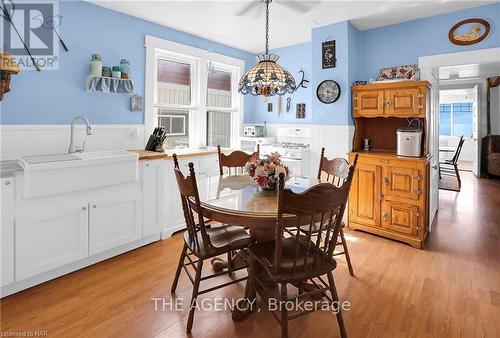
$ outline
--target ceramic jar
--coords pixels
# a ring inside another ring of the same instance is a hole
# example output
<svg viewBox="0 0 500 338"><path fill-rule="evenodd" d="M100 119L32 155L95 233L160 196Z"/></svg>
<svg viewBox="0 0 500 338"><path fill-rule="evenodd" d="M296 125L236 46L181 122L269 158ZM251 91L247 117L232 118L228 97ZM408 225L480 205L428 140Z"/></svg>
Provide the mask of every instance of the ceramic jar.
<svg viewBox="0 0 500 338"><path fill-rule="evenodd" d="M107 66L103 66L102 69L102 76L105 77L111 77L112 75L111 67Z"/></svg>
<svg viewBox="0 0 500 338"><path fill-rule="evenodd" d="M131 78L130 73L130 65L129 60L125 59L121 59L120 66L121 78L124 79L129 79Z"/></svg>
<svg viewBox="0 0 500 338"><path fill-rule="evenodd" d="M112 77L115 78L121 78L120 66L113 66L112 69Z"/></svg>
<svg viewBox="0 0 500 338"><path fill-rule="evenodd" d="M102 76L102 63L101 56L98 54L92 54L91 60L90 63L90 75L93 76Z"/></svg>

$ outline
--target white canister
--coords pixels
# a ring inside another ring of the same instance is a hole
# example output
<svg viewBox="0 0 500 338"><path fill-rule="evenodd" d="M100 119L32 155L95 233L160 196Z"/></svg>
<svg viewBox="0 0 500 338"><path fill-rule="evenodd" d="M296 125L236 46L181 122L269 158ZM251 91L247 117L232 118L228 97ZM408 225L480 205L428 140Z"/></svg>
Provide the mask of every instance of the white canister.
<svg viewBox="0 0 500 338"><path fill-rule="evenodd" d="M102 63L101 56L98 54L92 54L92 57L90 63L90 75L93 76L102 76Z"/></svg>

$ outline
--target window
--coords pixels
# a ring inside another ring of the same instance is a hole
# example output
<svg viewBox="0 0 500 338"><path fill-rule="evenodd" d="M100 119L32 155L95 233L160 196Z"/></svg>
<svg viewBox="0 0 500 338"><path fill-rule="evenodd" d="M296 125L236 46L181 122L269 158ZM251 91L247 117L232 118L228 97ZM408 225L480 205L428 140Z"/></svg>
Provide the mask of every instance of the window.
<svg viewBox="0 0 500 338"><path fill-rule="evenodd" d="M230 147L231 135L231 122L233 109L232 109L231 72L220 70L213 70L208 73L207 90L207 146L213 146Z"/></svg>
<svg viewBox="0 0 500 338"><path fill-rule="evenodd" d="M166 149L179 148L189 148L189 121L190 107L192 107L191 96L191 76L193 64L189 63L185 63L161 57L157 59L156 79L157 77L156 87L157 89L155 103L155 109L157 117L157 125L162 126L166 129L167 135L165 142Z"/></svg>
<svg viewBox="0 0 500 338"><path fill-rule="evenodd" d="M473 113L473 102L454 102L452 103L444 103L440 104L440 135L449 136L460 136L471 137L472 133Z"/></svg>
<svg viewBox="0 0 500 338"><path fill-rule="evenodd" d="M207 51L152 37L146 35L146 78L145 123L148 134L157 126L163 126L167 132L165 144L166 149L207 146L236 147L239 141L239 130L242 124L243 112L243 96L238 94L237 89L238 80L244 70L244 61L213 53L209 55ZM208 67L209 60L213 67Z"/></svg>

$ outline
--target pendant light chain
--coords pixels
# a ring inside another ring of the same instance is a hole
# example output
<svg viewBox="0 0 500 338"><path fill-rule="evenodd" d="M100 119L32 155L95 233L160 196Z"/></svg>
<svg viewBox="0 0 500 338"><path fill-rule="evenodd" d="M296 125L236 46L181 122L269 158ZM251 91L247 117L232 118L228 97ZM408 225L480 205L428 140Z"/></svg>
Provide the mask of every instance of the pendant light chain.
<svg viewBox="0 0 500 338"><path fill-rule="evenodd" d="M266 39L265 50L265 54L268 54L269 44L269 6L270 0L265 0L266 2Z"/></svg>
<svg viewBox="0 0 500 338"><path fill-rule="evenodd" d="M238 91L244 95L249 94L257 96L260 95L267 97L277 95L291 94L295 92L296 88L295 80L289 72L277 63L279 56L274 54L269 54L269 6L272 0L260 0L260 2L265 2L266 8L266 12L265 53L257 56L258 63L244 74L241 78L238 87Z"/></svg>

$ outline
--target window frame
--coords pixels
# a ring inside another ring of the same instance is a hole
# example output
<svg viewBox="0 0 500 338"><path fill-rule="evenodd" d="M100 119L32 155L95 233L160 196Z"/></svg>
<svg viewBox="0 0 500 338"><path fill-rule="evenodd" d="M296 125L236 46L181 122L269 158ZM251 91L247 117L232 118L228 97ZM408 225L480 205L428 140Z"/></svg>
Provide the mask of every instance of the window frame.
<svg viewBox="0 0 500 338"><path fill-rule="evenodd" d="M444 105L449 105L450 107L450 135L445 135L439 134L440 136L453 137L458 137L462 135L455 135L455 113L454 104L471 104L471 112L472 118L473 120L474 110L474 101L465 100L463 101L445 101L439 102L439 125L441 125L441 106ZM473 122L472 123L472 130L471 135L464 135L465 138L471 138L474 133Z"/></svg>
<svg viewBox="0 0 500 338"><path fill-rule="evenodd" d="M231 111L231 147L238 147L244 116L244 96L239 94L237 89L239 78L243 75L245 68L245 61L243 60L215 53L210 54L205 50L146 35L145 39L146 53L145 98L144 120L145 126L145 141L157 125L158 117L157 111L159 108L189 110L189 148L198 148L206 145L207 135L207 111ZM172 61L191 64L190 80L191 90L191 100L190 105L157 104L158 60L161 58ZM211 60L217 70L231 72L231 108L208 107L207 102L208 80L208 62Z"/></svg>

